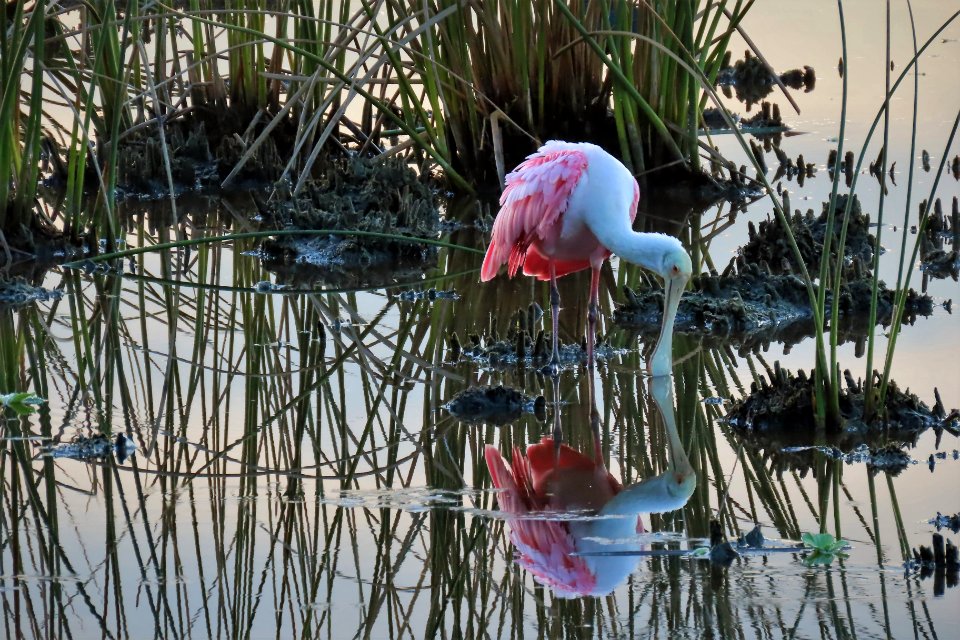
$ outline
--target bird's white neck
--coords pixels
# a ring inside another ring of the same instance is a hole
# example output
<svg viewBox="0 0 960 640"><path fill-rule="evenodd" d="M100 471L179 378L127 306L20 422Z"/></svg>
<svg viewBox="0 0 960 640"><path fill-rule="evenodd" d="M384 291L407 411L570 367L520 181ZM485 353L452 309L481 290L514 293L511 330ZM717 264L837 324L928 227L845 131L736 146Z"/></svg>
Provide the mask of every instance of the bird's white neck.
<svg viewBox="0 0 960 640"><path fill-rule="evenodd" d="M663 257L673 252L682 249L682 245L677 238L665 234L637 232L632 229L629 217L621 215L610 215L587 221L588 226L600 242L621 259L640 266L663 276Z"/></svg>

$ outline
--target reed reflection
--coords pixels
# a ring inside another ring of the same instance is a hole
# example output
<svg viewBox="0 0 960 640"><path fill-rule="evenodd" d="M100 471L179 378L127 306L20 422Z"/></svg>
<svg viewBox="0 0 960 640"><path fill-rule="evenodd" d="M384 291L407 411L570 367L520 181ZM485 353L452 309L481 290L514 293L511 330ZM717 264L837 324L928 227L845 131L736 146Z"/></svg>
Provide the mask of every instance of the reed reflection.
<svg viewBox="0 0 960 640"><path fill-rule="evenodd" d="M590 394L593 443L592 457L556 440L560 436L559 407L554 402L554 434L528 446L525 453L516 446L509 464L494 445L485 446L486 462L495 487L501 490L497 496L501 511L508 515L509 537L518 552L516 562L560 597L600 596L609 594L636 570L641 556L621 553L640 550L642 542L637 534L645 533L641 514L670 512L682 508L694 493L697 477L682 446L675 417L671 376L656 376L649 379L649 388L667 435L669 465L665 472L624 487L605 466L601 452L600 423L592 390Z"/></svg>

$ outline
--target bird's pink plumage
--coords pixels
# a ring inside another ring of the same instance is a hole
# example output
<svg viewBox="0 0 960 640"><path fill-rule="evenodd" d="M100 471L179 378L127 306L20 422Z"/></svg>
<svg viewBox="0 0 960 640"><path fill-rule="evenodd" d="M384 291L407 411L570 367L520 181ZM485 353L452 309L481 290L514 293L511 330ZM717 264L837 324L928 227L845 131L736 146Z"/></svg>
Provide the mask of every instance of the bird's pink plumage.
<svg viewBox="0 0 960 640"><path fill-rule="evenodd" d="M512 464L509 470L497 447L488 444L485 448L485 458L495 487L504 490L497 496L501 511L519 517L510 522L510 539L521 555L516 561L535 576L537 580L555 590L558 595L575 596L591 593L596 585L596 579L583 557L571 555L576 551L576 544L565 523L553 520L536 520L523 517L548 508L545 496L538 496L534 490L530 463L519 448L514 448ZM549 446L554 447L551 439L529 447Z"/></svg>
<svg viewBox="0 0 960 640"><path fill-rule="evenodd" d="M529 157L506 177L506 185L500 199L501 208L495 221L491 240L481 269L481 281L491 280L503 264L508 265L508 275L512 277L524 265L532 244L560 234L562 227L562 216L568 205L570 196L584 175L588 162L587 154L577 149L542 149ZM590 262L585 261L568 264L565 273L588 267ZM523 271L530 275L541 275L536 272L532 273L528 264ZM572 269L575 263L578 268Z"/></svg>

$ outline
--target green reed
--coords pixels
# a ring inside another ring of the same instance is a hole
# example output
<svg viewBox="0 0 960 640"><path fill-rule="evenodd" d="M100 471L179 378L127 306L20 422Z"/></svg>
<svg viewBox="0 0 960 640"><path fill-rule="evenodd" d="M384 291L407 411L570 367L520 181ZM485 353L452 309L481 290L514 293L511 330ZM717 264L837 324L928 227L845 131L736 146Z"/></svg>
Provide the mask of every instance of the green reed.
<svg viewBox="0 0 960 640"><path fill-rule="evenodd" d="M17 234L33 228L33 212L38 180L41 149L42 123L41 118L44 96L42 80L45 34L45 1L33 3L31 10L27 13L24 2L17 2L0 12L0 230ZM31 68L28 91L22 84L23 71L29 64Z"/></svg>
<svg viewBox="0 0 960 640"><path fill-rule="evenodd" d="M82 580L13 580L34 609L54 596L78 604L60 621L76 635L90 623L120 636L145 619L168 635L256 635L264 626L316 637L347 630L353 635L408 636L425 627L471 637L496 627L501 635L519 635L534 625L560 633L586 625L614 636L639 624L667 635L682 623L712 629L761 628L775 630L815 609L826 574L811 575L811 593L762 608L751 606L768 590L769 571L713 575L708 564L665 556L644 560L636 576L609 600L561 601L537 586L516 566L504 521L468 509L494 507L482 455L483 444L496 443L504 450L539 439L544 426L529 417L510 427L467 426L450 419L438 405L476 378L474 368L442 363L443 336L452 325L464 333L487 325L487 320L448 303L399 303L395 296L373 293L259 294L254 284L275 277L242 252L255 248L256 237L201 243L224 233L219 223L185 225L191 245L168 246L171 231L163 224L154 251L137 253L137 278L108 273L81 278L65 292L81 315L79 330L90 335L75 346L62 312L32 310L32 321L10 327L0 314L0 334L17 378L55 398L87 394L86 406L113 417L115 430L128 429L142 447L127 465L34 459L27 443L21 463L6 455L0 533L14 543L2 557L19 561L15 576L79 574ZM729 352L705 349L677 367L681 436L702 481L682 515L653 517L654 527L697 536L717 508L728 531L743 530L751 519L773 524L783 537L798 538L801 522L818 517L820 509L801 497L807 485L794 475L775 476L756 452L743 451L738 469L725 468L724 439L736 446L730 427L718 421L720 407L699 402L699 396L734 396ZM641 355L633 353L599 372L604 422L603 457L625 482L639 480L666 468L654 409L637 374ZM590 452L585 376L564 375L560 390L562 422L569 443ZM449 286L465 292L476 276L457 274L478 256L460 249L461 237L454 246L439 247L441 269L452 274ZM453 505L431 505L428 512L408 511L391 503L406 490L449 490ZM64 494L66 482L89 494L90 517L104 513L103 527L90 534ZM481 380L537 388L536 373L513 371L480 373ZM500 320L529 299L529 281L524 290L483 307ZM46 621L9 620L9 630L49 631ZM44 526L38 542L30 523L41 515L57 523L57 535ZM56 417L35 430L55 434L60 415L73 410L54 403ZM3 588L0 599L22 614L29 608ZM345 504L329 504L353 489L374 489L348 495ZM325 349L320 343L317 322L327 327ZM678 341L679 350L693 351L697 344ZM10 463L25 465L11 480ZM213 288L225 280L236 287Z"/></svg>
<svg viewBox="0 0 960 640"><path fill-rule="evenodd" d="M734 126L728 110L723 106L707 78L701 75L700 85L704 92L718 107L730 126L746 157L756 171L758 181L763 185L774 208L775 216L786 232L792 253L807 287L816 334L816 363L814 369L814 386L816 398L816 418L819 425L835 429L840 427L839 396L844 384L837 361L838 331L834 330L826 337L826 327L837 327L839 323L839 305L833 304L829 315L826 309L826 290L838 291L848 274L843 259L847 226L850 220L853 198L849 198L842 218L840 235L835 245L831 234L827 234L822 256L814 271L820 275L816 279L802 262L789 222L790 212L784 210L782 201L778 198L762 167L752 154L742 133ZM895 81L889 85L884 103L876 115L861 147L850 190L851 194L855 193L857 181L869 144L890 100L906 76L915 66L922 55L943 31L960 16L959 12L953 14L933 32L907 63ZM909 261L905 252L900 255L901 272L906 275L898 288L892 336L896 335L902 318L910 274L916 262L922 237L919 233ZM895 339L890 339L882 384L878 394L873 392L872 355L868 359L868 370L865 377L868 381L867 412L875 412L882 402L887 386ZM871 321L875 320L879 282L878 278L880 249L879 243L874 251L875 263L872 272ZM921 230L925 227L947 156L946 149L941 158L941 165L918 225ZM827 222L829 230L835 219L833 209L838 191L839 171L835 169ZM846 121L847 73L843 78L844 86L841 98L840 128L841 150ZM846 60L846 30L842 2L838 2L842 52ZM627 269L620 277L629 280L639 276L636 270ZM960 114L950 134L945 149L952 143L960 119ZM680 65L685 64L680 56L672 56ZM869 335L874 336L875 325L873 321ZM912 118L917 119L916 99ZM688 71L695 74L697 69L688 66ZM913 181L912 165L908 181ZM871 337L869 350L871 354L873 342ZM822 283L832 283L831 288Z"/></svg>
<svg viewBox="0 0 960 640"><path fill-rule="evenodd" d="M917 224L918 234L911 252L906 251L906 238L903 242L899 258L896 300L880 387L874 392L873 350L881 248L879 226L874 251L868 355L865 374L866 388L866 412L869 417L881 412L888 384L896 341L901 325L911 275L916 265L923 236L949 149L960 123L960 110L949 134L938 172L933 182L927 206L921 211ZM890 154L888 143L887 111L891 99L908 73L918 74L917 66L922 55L941 33L960 16L957 11L941 24L917 50L914 42L915 53L892 84L889 79L890 60L888 47L886 63L887 76L884 102L871 124L859 153L849 193L854 194L870 141L881 119L885 122L882 145L883 157L879 205L881 220L886 186L886 161ZM827 251L829 244L825 242L825 251L821 264L821 282L833 282L833 290L837 291L846 275L843 265L843 252L847 227L853 203L852 196L848 201L844 212L841 233L835 251ZM838 331L832 331L830 338L830 367L825 375L827 383L818 399L837 412L839 391L842 386L837 359ZM919 116L918 101L918 87L915 81L911 123L914 130ZM912 186L915 174L914 145L912 141L907 183ZM830 209L835 201L840 170L835 170ZM837 327L839 318L839 305L832 305L831 326ZM840 129L842 135L846 111L846 90L844 89ZM842 2L838 2L841 28L841 33L845 34ZM908 195L903 218L908 221L910 213L910 199ZM835 426L838 422L838 414L823 416ZM823 334L818 331L818 350L823 344ZM846 43L844 34L843 55L847 60ZM830 211L828 225L834 220ZM847 74L843 74L845 87Z"/></svg>
<svg viewBox="0 0 960 640"><path fill-rule="evenodd" d="M702 106L699 77L676 59L681 58L710 78L715 77L732 33L753 3L749 2L648 2L637 4L616 0L564 2L541 0L532 3L513 0L473 4L442 0L428 3L388 0L385 13L391 23L418 12L422 23L445 11L456 10L411 44L408 59L392 59L398 77L406 74L406 64L412 66L423 88L403 87L404 104L430 104L433 114L416 113L416 123L425 126L441 149L449 149L451 161L481 181L492 173L494 151L500 147L518 159L540 142L551 138L591 140L620 148L621 157L635 170L672 161L697 163L697 129Z"/></svg>

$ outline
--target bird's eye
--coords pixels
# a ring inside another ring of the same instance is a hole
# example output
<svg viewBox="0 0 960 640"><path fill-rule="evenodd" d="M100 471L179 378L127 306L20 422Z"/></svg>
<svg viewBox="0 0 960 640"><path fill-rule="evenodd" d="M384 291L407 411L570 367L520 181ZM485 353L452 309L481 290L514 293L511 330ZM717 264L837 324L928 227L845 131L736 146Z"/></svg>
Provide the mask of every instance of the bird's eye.
<svg viewBox="0 0 960 640"><path fill-rule="evenodd" d="M671 270L672 274L676 275L680 273L680 270L678 266L677 265L673 265Z"/></svg>

